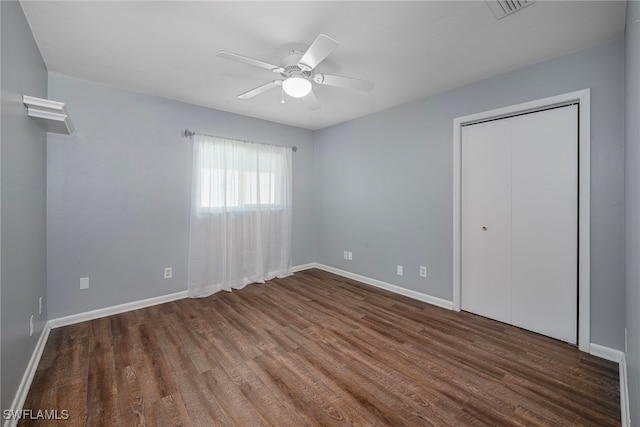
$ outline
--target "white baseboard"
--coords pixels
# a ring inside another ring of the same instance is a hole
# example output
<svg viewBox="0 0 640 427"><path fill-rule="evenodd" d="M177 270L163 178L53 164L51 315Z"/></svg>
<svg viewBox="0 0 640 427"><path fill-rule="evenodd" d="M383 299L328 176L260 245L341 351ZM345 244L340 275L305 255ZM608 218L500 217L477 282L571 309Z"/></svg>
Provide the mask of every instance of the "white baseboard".
<svg viewBox="0 0 640 427"><path fill-rule="evenodd" d="M187 290L179 292L122 304L95 310L57 318L49 320L50 328L56 328L108 316L164 303L186 298L188 294Z"/></svg>
<svg viewBox="0 0 640 427"><path fill-rule="evenodd" d="M630 414L628 389L627 376L626 356L624 352L597 344L591 343L589 352L591 355L615 362L619 364L620 397L622 427L628 427L631 425Z"/></svg>
<svg viewBox="0 0 640 427"><path fill-rule="evenodd" d="M619 364L620 392L621 411L622 427L631 427L631 420L629 402L628 381L627 372L626 357L623 352L623 357Z"/></svg>
<svg viewBox="0 0 640 427"><path fill-rule="evenodd" d="M421 301L440 307L451 310L453 305L451 301L442 299L385 282L339 269L322 264L316 263L310 263L300 267L306 267L296 271L312 268L316 268L364 283Z"/></svg>
<svg viewBox="0 0 640 427"><path fill-rule="evenodd" d="M292 272L297 272L305 270L314 268L318 268L319 263L313 262L311 263L310 263L299 265L292 267Z"/></svg>
<svg viewBox="0 0 640 427"><path fill-rule="evenodd" d="M624 352L594 343L591 343L589 349L589 353L594 356L618 363L624 358Z"/></svg>
<svg viewBox="0 0 640 427"><path fill-rule="evenodd" d="M46 322L34 349L21 381L17 390L13 401L9 409L14 413L24 408L23 407L42 355L51 329L49 322ZM4 421L3 427L15 427L19 420L11 418Z"/></svg>
<svg viewBox="0 0 640 427"><path fill-rule="evenodd" d="M104 308L57 318L49 320L50 328L56 328L134 310L181 299L189 297L187 290L175 293L151 298L122 304ZM452 309L452 302L377 280L321 264L313 262L305 264L292 267L292 272L297 272L313 268L316 268L387 290L435 305L443 308Z"/></svg>

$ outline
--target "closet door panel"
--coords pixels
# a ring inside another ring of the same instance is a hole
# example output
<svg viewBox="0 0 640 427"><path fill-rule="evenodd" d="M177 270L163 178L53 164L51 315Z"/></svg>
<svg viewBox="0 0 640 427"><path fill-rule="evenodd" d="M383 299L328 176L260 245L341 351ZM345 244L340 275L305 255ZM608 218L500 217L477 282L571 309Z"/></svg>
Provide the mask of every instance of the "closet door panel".
<svg viewBox="0 0 640 427"><path fill-rule="evenodd" d="M511 187L511 162L510 123L501 120L463 127L462 133L462 278L461 306L464 310L505 322L510 322L511 278L511 239L510 235Z"/></svg>
<svg viewBox="0 0 640 427"><path fill-rule="evenodd" d="M573 105L511 118L513 135L512 144L512 259L512 324L536 332L575 344L577 340L577 280L578 262L577 253L578 231L578 173L577 106Z"/></svg>

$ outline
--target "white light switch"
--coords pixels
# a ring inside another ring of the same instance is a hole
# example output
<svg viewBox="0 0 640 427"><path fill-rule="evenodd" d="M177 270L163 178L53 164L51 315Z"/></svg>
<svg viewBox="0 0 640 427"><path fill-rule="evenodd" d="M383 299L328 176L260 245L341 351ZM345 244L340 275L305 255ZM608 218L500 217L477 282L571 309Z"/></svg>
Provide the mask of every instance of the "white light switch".
<svg viewBox="0 0 640 427"><path fill-rule="evenodd" d="M80 278L80 288L81 290L90 288L89 287L89 277L82 277L84 278Z"/></svg>
<svg viewBox="0 0 640 427"><path fill-rule="evenodd" d="M403 267L402 265L398 265L397 268L397 275L399 276L403 276Z"/></svg>

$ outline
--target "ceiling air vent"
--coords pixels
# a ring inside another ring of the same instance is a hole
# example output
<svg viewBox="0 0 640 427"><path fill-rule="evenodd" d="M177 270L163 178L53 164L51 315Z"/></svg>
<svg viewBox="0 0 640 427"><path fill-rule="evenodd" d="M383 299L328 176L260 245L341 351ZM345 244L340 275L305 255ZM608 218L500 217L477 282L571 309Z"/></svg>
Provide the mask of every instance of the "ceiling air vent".
<svg viewBox="0 0 640 427"><path fill-rule="evenodd" d="M520 10L534 3L536 0L493 0L491 1L486 1L486 3L493 13L498 20L515 13Z"/></svg>

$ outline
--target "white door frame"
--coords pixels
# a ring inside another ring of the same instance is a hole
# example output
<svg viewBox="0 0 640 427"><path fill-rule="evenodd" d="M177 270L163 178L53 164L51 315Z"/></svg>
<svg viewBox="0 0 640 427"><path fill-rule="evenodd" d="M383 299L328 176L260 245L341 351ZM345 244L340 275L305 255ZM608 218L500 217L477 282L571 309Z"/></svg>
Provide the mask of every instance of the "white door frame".
<svg viewBox="0 0 640 427"><path fill-rule="evenodd" d="M590 352L590 89L578 91L461 117L454 118L453 141L453 310L461 311L461 250L461 221L462 217L461 204L461 177L462 149L461 130L462 126L478 122L512 116L519 114L578 102L579 126L578 132L579 148L579 170L578 183L579 187L578 220L579 224L578 237L579 241L578 254L578 344L580 351Z"/></svg>

